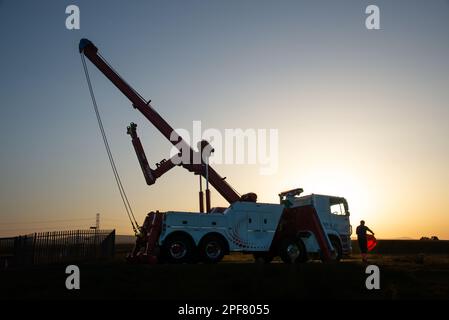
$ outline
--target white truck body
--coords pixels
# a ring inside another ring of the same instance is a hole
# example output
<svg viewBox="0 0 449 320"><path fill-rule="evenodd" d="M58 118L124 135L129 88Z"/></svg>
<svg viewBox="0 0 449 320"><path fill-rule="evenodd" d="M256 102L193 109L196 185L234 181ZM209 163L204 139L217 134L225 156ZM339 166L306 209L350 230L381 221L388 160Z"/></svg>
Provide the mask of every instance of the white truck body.
<svg viewBox="0 0 449 320"><path fill-rule="evenodd" d="M286 208L285 204L273 204L237 201L223 211L206 213L194 212L168 211L163 216L161 232L157 242L159 246L163 246L166 239L172 235L179 233L187 234L191 239L194 246L198 247L206 236L213 234L220 234L226 241L230 252L269 252L283 213ZM342 255L348 255L352 251L350 237L352 230L349 220L349 212L345 198L313 194L299 197L286 197L290 204L288 208L293 208L305 206L312 206L316 212L324 234L325 240L331 249L336 253L335 241L339 242ZM312 231L299 234L308 254L320 254L321 249L316 235Z"/></svg>
<svg viewBox="0 0 449 320"><path fill-rule="evenodd" d="M228 242L230 251L268 251L271 244L281 216L285 206L278 204L272 204L248 202L235 202L222 213L208 213L190 212L168 211L164 216L161 234L159 238L159 245L162 245L166 237L176 231L183 231L189 234L192 238L195 244L198 245L203 237L207 234L214 232L223 235Z"/></svg>

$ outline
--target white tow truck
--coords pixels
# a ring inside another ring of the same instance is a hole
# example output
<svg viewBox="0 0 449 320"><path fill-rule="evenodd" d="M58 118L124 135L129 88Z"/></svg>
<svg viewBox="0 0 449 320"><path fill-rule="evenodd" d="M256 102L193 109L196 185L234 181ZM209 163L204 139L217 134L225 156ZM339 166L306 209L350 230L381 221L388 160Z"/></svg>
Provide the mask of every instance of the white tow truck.
<svg viewBox="0 0 449 320"><path fill-rule="evenodd" d="M200 141L195 151L161 116L150 104L151 100L145 99L124 80L98 52L98 48L89 39L81 39L79 45L87 78L90 83L84 57L88 58L131 102L132 107L140 111L145 118L156 127L163 136L179 150L179 154L168 160L164 159L156 164L156 169L151 169L136 130L137 125L133 123L127 128L147 185L153 185L157 179L173 168L179 166L199 176L200 187L199 196L199 212L149 212L142 226L137 226L137 221L130 219L137 236L135 249L127 258L132 262L154 263L158 261L166 261L176 263L200 261L211 263L220 261L224 255L233 252L241 252L253 254L257 260L268 262L278 255L285 262L304 262L315 255L326 261L333 259L339 260L343 255L351 252L350 238L351 232L348 206L345 198L320 195L299 196L303 190L299 188L280 193L280 204L257 203L257 196L253 193L247 193L242 196L215 171L209 164L208 158L213 149L207 141ZM211 208L209 184L230 204L228 208ZM206 183L205 193L206 205L204 209L202 182L204 178ZM199 163L184 160L180 159L200 159Z"/></svg>
<svg viewBox="0 0 449 320"><path fill-rule="evenodd" d="M234 252L248 253L265 262L269 262L278 255L286 263L306 261L313 258L327 259L326 252L331 253L330 258L337 260L351 253L349 210L345 198L314 194L303 196L297 196L303 189L296 189L281 194L281 204L274 204L240 201L233 203L227 208L213 208L210 213L170 211L164 213L156 212L150 213L143 227L146 233L152 232L158 235L152 252L162 261L173 263L196 262L215 263L220 261L224 255ZM139 246L134 256L148 256L147 246ZM159 218L157 224L152 222Z"/></svg>

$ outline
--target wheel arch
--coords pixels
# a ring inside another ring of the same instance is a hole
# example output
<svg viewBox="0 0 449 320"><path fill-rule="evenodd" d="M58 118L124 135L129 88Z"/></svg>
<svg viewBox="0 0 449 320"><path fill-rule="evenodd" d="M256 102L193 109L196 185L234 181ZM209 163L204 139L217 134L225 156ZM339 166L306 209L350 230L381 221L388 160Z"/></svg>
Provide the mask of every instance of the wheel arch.
<svg viewBox="0 0 449 320"><path fill-rule="evenodd" d="M327 234L329 239L331 242L333 238L334 239L337 240L341 247L343 246L340 236L336 233L332 232L328 233Z"/></svg>
<svg viewBox="0 0 449 320"><path fill-rule="evenodd" d="M338 261L340 261L343 256L343 244L341 239L339 235L332 234L328 234L329 239L336 255L335 254L335 259ZM337 243L336 244L334 247L333 243Z"/></svg>
<svg viewBox="0 0 449 320"><path fill-rule="evenodd" d="M189 240L194 247L196 247L196 243L193 238L192 235L185 231L181 230L176 230L170 233L165 236L162 242L162 244L164 244L171 238L175 236L183 236L189 239Z"/></svg>

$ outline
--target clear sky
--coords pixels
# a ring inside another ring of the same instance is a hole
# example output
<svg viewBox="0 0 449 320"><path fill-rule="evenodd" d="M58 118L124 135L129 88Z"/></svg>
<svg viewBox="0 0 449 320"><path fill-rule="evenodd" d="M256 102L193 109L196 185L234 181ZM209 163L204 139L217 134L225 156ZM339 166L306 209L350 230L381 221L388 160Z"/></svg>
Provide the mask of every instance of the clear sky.
<svg viewBox="0 0 449 320"><path fill-rule="evenodd" d="M441 0L423 1L265 1L261 0L193 1L4 1L0 2L0 148L0 237L37 231L85 228L95 224L95 213L101 212L101 228L116 228L121 235L131 233L93 113L78 51L79 38L86 37L92 40L112 65L144 96L153 101L153 106L175 128L192 128L192 120L201 120L204 128L274 128L279 130L279 170L275 175L261 176L257 165L217 165L216 169L241 193L256 192L262 202L278 202L277 194L284 189L302 187L307 192L345 196L349 202L354 226L363 217L379 238L438 236L449 240L449 2ZM128 100L88 61L94 87L114 156L139 223L150 210L197 210L197 178L179 168L175 168L151 187L146 185L126 131L129 122L136 122L151 164L167 157L169 144L130 104ZM81 30L70 31L65 28L65 7L76 3L81 11ZM364 9L370 4L379 5L381 30L366 30ZM225 201L213 191L213 205L226 205Z"/></svg>

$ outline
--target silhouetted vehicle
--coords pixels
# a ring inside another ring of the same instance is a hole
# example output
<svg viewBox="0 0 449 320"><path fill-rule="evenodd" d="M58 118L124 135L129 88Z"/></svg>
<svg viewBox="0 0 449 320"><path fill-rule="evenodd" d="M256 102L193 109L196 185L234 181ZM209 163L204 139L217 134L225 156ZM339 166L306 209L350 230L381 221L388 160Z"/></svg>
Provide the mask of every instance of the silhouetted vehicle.
<svg viewBox="0 0 449 320"><path fill-rule="evenodd" d="M208 157L214 151L211 145L205 140L199 142L196 150L189 145L162 117L150 104L151 100L145 99L132 88L110 65L98 52L98 48L89 40L81 39L79 47L89 88L95 109L96 105L84 57L86 57L130 100L133 107L138 109L180 152L168 160L164 159L157 164L155 169L151 168L136 130L137 125L132 122L126 131L131 137L136 154L147 184L152 185L163 175L173 168L179 166L200 177L199 212L172 211L164 212L149 212L141 228L129 215L137 236L135 249L128 257L128 261L154 263L160 261L177 263L202 261L208 263L219 262L225 254L235 251L253 254L257 260L269 262L278 255L286 263L305 262L310 254L318 256L324 261L331 260L340 260L342 256L350 254L351 250L350 236L352 232L349 220L348 204L345 198L332 196L314 194L301 197L302 189L298 188L279 193L280 204L258 203L256 194L248 193L241 196L234 188L209 165ZM211 208L209 184L230 204L228 208ZM204 208L202 179L206 182L205 196L207 204ZM121 183L116 173L117 184ZM114 166L111 156L111 165Z"/></svg>

